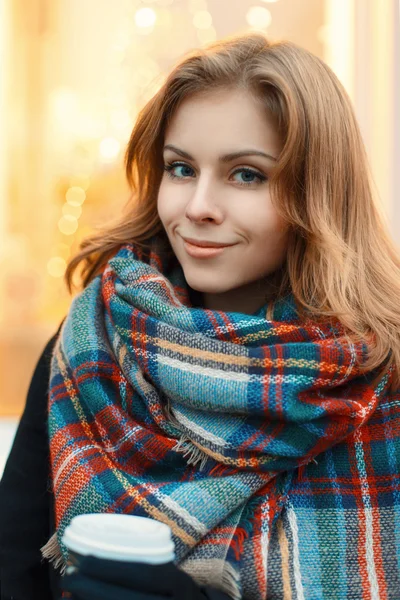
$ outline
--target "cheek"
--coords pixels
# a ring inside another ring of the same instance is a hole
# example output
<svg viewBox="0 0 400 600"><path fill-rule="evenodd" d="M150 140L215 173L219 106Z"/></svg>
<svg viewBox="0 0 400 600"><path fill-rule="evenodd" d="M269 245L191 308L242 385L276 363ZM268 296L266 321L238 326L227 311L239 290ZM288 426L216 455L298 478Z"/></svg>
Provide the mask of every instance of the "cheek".
<svg viewBox="0 0 400 600"><path fill-rule="evenodd" d="M179 190L177 193L168 181L163 181L159 188L157 199L157 208L158 214L163 224L170 223L175 219L179 218L182 207L182 203L180 200ZM180 186L174 186L175 188Z"/></svg>
<svg viewBox="0 0 400 600"><path fill-rule="evenodd" d="M267 243L270 242L275 241L285 235L287 229L286 225L277 213L270 204L269 206L249 206L245 213L240 216L242 216L241 220L242 226L251 232L251 237L259 243L269 244Z"/></svg>
<svg viewBox="0 0 400 600"><path fill-rule="evenodd" d="M266 252L269 258L267 259L275 263L276 261L280 262L285 255L287 251L289 232L288 226L276 215L272 215L270 214L261 226L262 221L254 222L254 240L257 240L256 246L261 255Z"/></svg>
<svg viewBox="0 0 400 600"><path fill-rule="evenodd" d="M169 220L172 206L172 204L168 202L168 195L166 192L165 186L160 186L157 199L157 208L158 214L161 220L164 224Z"/></svg>

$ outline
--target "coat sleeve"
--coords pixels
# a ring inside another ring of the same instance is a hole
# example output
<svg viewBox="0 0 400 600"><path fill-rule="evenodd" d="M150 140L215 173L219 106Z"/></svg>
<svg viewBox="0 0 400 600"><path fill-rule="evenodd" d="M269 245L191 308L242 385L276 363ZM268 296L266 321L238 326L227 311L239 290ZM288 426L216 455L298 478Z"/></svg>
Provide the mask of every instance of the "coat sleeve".
<svg viewBox="0 0 400 600"><path fill-rule="evenodd" d="M49 579L51 566L42 560L40 549L49 538L50 521L49 514L52 505L51 490L49 479L50 468L49 445L47 427L47 401L51 354L61 326L59 330L48 342L37 364L29 387L25 406L4 471L0 486L0 600L50 600L52 596Z"/></svg>

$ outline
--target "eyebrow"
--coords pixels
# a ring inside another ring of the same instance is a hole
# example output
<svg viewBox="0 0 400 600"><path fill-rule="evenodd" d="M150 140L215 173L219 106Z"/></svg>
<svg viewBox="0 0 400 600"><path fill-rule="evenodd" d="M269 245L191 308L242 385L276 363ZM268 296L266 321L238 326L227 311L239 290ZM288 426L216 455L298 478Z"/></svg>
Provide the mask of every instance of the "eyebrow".
<svg viewBox="0 0 400 600"><path fill-rule="evenodd" d="M262 156L275 162L278 160L271 155L257 150L249 149L239 151L223 155L219 157L219 161L223 163L227 163L237 158L244 156ZM167 150L171 150L186 159L191 160L195 160L190 154L180 149L173 145L169 144L164 147L164 151Z"/></svg>

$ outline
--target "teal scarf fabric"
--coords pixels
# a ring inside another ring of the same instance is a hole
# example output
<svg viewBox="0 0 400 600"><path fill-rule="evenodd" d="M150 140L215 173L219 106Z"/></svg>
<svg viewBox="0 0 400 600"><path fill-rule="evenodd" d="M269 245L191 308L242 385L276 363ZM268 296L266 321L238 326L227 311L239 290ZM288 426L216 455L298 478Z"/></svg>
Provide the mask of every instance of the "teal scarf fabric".
<svg viewBox="0 0 400 600"><path fill-rule="evenodd" d="M207 583L225 591L233 598L265 599L267 586L267 558L270 535L294 476L317 456L358 430L370 418L391 382L392 371L372 382L379 372L359 373L368 356L366 343L346 343L340 322L324 325L299 320L293 295L277 300L271 321L266 319L265 309L253 315L193 307L180 264L167 258L165 242L156 236L147 255L133 244L123 245L103 270L73 301L52 356L49 396L49 430L57 531L43 549L43 555L59 566L65 565L67 551L60 538L74 515L97 512L128 513L157 519L171 526L176 547L176 562L200 584Z"/></svg>

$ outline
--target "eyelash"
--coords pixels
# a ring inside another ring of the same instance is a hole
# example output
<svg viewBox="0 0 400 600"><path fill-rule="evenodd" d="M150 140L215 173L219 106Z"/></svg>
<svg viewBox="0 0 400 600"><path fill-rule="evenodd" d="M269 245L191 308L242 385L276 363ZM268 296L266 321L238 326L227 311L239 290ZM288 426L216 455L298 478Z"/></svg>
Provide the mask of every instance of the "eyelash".
<svg viewBox="0 0 400 600"><path fill-rule="evenodd" d="M186 177L180 177L176 175L172 172L174 168L179 166L193 168L188 165L184 163L180 162L172 162L174 163L169 163L164 166L164 170L166 171L168 177L172 179L186 179ZM267 177L252 169L243 167L236 170L232 175L242 172L250 173L254 175L258 178L259 182L258 184L260 185L266 181ZM247 183L235 181L239 185L244 187L248 187L254 184L254 181Z"/></svg>

